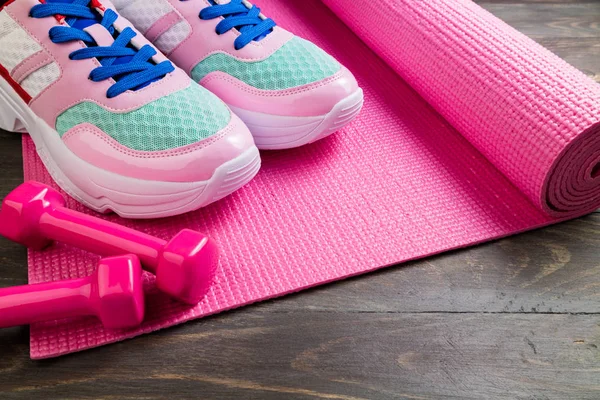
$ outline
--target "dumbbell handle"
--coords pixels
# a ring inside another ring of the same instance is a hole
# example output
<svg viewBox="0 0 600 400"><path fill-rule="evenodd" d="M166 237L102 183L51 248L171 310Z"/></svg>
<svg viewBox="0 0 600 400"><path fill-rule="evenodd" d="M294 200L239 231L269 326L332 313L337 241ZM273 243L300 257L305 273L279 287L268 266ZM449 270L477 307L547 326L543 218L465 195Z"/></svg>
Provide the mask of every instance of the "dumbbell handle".
<svg viewBox="0 0 600 400"><path fill-rule="evenodd" d="M30 324L36 322L79 316L96 315L90 300L93 295L94 288L90 277L66 281L52 282L6 288L0 289L0 328Z"/></svg>
<svg viewBox="0 0 600 400"><path fill-rule="evenodd" d="M157 267L160 252L167 242L163 240L123 226L62 207L58 207L45 212L41 217L39 223L40 232L46 237L55 241L66 243L103 256L113 256L125 254L134 254L138 256L144 269L154 273Z"/></svg>

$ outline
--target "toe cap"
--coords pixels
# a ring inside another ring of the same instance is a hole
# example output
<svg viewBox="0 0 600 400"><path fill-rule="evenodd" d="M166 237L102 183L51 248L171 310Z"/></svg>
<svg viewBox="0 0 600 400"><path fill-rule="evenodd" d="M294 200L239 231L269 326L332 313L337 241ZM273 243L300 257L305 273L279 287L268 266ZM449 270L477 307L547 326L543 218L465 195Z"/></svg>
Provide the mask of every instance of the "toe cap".
<svg viewBox="0 0 600 400"><path fill-rule="evenodd" d="M213 72L199 82L210 91L214 93L231 106L250 111L274 115L287 116L318 116L326 114L338 103L357 91L359 87L355 78L347 68L342 68L334 75L317 82L284 90L260 90L250 86L236 78L222 72Z"/></svg>
<svg viewBox="0 0 600 400"><path fill-rule="evenodd" d="M218 167L240 155L250 148L254 146L254 141L248 129L240 119L230 112L230 121L225 127L210 137L188 145L161 151L146 151L134 150L123 145L95 126L88 123L81 124L71 129L63 135L63 141L70 150L81 159L99 168L121 175L143 180L167 182L198 182L210 179Z"/></svg>

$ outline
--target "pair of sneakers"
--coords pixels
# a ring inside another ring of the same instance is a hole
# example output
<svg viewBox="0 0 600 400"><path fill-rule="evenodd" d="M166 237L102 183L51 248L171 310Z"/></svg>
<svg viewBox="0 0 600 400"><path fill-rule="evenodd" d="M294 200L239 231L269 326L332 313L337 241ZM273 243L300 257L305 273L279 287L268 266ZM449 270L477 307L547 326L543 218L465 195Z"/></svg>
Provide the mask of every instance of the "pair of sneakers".
<svg viewBox="0 0 600 400"><path fill-rule="evenodd" d="M7 0L0 7L0 128L17 132L29 132L41 159L56 182L74 198L96 211L113 211L128 218L152 218L170 216L194 210L227 196L250 181L260 169L259 149L271 150L297 147L323 138L343 127L357 115L362 105L363 95L351 73L323 50L283 29L246 0L112 0Z"/></svg>

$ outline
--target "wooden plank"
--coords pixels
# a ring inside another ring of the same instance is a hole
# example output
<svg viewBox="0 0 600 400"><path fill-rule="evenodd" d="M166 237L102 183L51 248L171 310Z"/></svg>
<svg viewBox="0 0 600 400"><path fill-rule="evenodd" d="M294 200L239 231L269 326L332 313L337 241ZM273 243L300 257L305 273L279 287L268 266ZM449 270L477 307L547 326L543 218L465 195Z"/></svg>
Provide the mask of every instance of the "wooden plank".
<svg viewBox="0 0 600 400"><path fill-rule="evenodd" d="M15 187L23 182L23 173L21 151L21 135L17 134L0 131L0 199L2 199ZM0 266L1 270L0 279L0 287L19 285L27 282L26 250L22 247L5 239L0 237Z"/></svg>
<svg viewBox="0 0 600 400"><path fill-rule="evenodd" d="M0 360L0 392L3 398L83 399L87 398L122 399L396 399L518 399L597 400L600 396L600 316L463 313L452 314L300 312L286 313L252 313L247 310L212 318L105 348L59 359L40 362L28 361L23 351L2 348L3 356Z"/></svg>
<svg viewBox="0 0 600 400"><path fill-rule="evenodd" d="M23 182L23 170L21 146L21 134L7 132L0 130L0 198L4 198L11 189Z"/></svg>
<svg viewBox="0 0 600 400"><path fill-rule="evenodd" d="M544 37L565 38L600 38L600 27L598 23L600 14L600 1L567 3L562 1L554 3L546 2L524 3L479 1L480 5L521 32L535 39Z"/></svg>
<svg viewBox="0 0 600 400"><path fill-rule="evenodd" d="M230 399L450 399L600 399L600 260L597 253L600 213L584 218L504 240L419 261L224 314L96 350L38 363L28 360L28 328L0 329L0 399L83 399L87 398L122 399ZM593 77L600 76L599 1L558 0L486 0L477 2ZM22 181L19 135L0 133L0 198ZM25 250L0 238L1 286L26 283Z"/></svg>
<svg viewBox="0 0 600 400"><path fill-rule="evenodd" d="M514 5L515 6L519 6L524 5L529 7L538 4L573 4L577 5L586 4L592 4L596 3L596 0L471 0L485 8L489 4L500 4L508 6Z"/></svg>

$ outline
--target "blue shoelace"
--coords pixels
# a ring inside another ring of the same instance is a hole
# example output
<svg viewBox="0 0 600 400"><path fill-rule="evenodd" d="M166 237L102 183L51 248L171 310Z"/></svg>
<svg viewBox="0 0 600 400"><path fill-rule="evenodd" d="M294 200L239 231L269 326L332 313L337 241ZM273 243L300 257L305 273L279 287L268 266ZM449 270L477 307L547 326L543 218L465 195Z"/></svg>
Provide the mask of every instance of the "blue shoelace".
<svg viewBox="0 0 600 400"><path fill-rule="evenodd" d="M168 60L157 64L153 63L151 59L157 52L148 44L137 50L129 42L137 35L129 26L120 33L114 29L113 24L119 16L112 10L107 8L102 17L90 7L90 0L48 0L43 4L39 4L32 7L30 13L32 18L43 18L53 16L64 16L69 26L58 26L50 29L49 36L53 43L62 43L79 40L84 42L88 47L74 51L68 57L72 60L79 60L96 58L102 66L92 70L89 77L92 81L97 82L112 78L117 82L109 88L106 94L108 98L113 98L129 90L134 90L144 87L174 71L174 67ZM99 22L115 39L113 44L108 47L98 46L92 36L82 29Z"/></svg>
<svg viewBox="0 0 600 400"><path fill-rule="evenodd" d="M235 40L234 45L236 50L240 50L252 41L257 41L269 34L277 24L270 18L262 19L260 16L260 9L255 6L248 8L243 2L243 0L232 0L226 4L218 4L211 0L212 5L201 10L199 17L204 20L208 20L220 17L225 17L216 27L216 33L220 35L227 32L232 29L236 28L241 33Z"/></svg>

